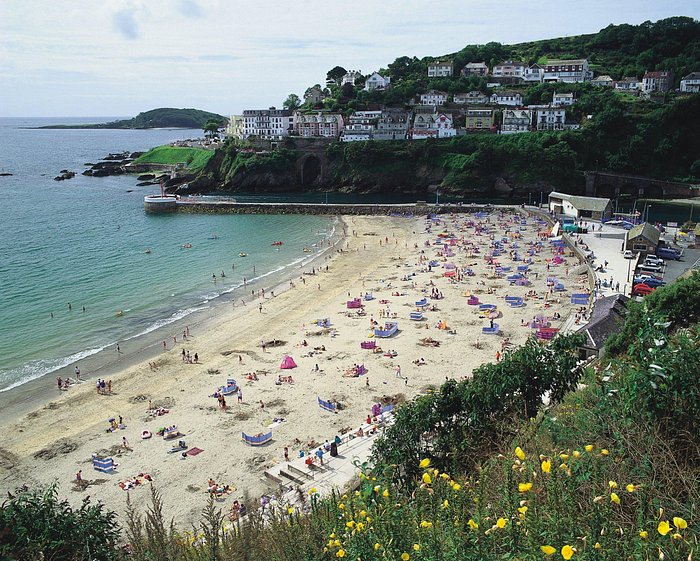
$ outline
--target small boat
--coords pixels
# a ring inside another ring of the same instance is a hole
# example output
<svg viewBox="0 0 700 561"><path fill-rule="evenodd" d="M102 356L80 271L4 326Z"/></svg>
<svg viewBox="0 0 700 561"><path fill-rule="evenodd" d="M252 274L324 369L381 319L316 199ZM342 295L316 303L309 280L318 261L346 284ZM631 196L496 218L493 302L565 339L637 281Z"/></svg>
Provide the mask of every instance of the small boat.
<svg viewBox="0 0 700 561"><path fill-rule="evenodd" d="M249 254L242 252L240 252L239 255L239 257L245 257Z"/></svg>
<svg viewBox="0 0 700 561"><path fill-rule="evenodd" d="M283 245L284 242L280 241L276 241L271 244L273 246L279 246Z"/></svg>
<svg viewBox="0 0 700 561"><path fill-rule="evenodd" d="M192 244L188 242L184 244L180 247L187 249L192 248Z"/></svg>
<svg viewBox="0 0 700 561"><path fill-rule="evenodd" d="M143 252L146 254L150 254L151 253L151 249L149 248L145 248L147 249Z"/></svg>
<svg viewBox="0 0 700 561"><path fill-rule="evenodd" d="M303 250L304 253L310 253L313 251L309 248L305 247Z"/></svg>
<svg viewBox="0 0 700 561"><path fill-rule="evenodd" d="M123 312L124 311L120 310L115 313L115 317L121 317L123 316Z"/></svg>

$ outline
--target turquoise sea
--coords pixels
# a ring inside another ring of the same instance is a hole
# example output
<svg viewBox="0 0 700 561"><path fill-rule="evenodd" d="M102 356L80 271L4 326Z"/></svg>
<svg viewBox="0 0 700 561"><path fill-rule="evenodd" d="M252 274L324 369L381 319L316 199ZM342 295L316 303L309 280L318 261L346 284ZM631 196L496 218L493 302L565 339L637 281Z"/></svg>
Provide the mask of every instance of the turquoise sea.
<svg viewBox="0 0 700 561"><path fill-rule="evenodd" d="M136 338L221 302L250 296L250 287L242 288L243 276L249 283L261 278L256 287L295 271L322 249L321 241L332 234L334 219L308 216L148 215L143 210L143 195L157 191L157 187L136 187L136 177L91 178L80 175L86 162L97 162L109 153L143 150L175 140L202 136L199 130L34 130L30 128L47 124L105 122L115 117L83 119L0 119L0 170L14 175L0 178L0 192L3 202L0 228L0 393L104 350L128 347ZM74 179L59 182L52 180L62 168L78 172ZM305 247L313 248L313 253L303 253ZM280 239L284 246L270 246Z"/></svg>

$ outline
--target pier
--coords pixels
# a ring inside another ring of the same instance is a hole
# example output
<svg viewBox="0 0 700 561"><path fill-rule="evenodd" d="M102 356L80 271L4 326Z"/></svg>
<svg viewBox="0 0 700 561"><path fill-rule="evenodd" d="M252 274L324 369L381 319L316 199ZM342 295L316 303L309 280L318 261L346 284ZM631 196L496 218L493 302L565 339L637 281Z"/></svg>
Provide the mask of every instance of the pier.
<svg viewBox="0 0 700 561"><path fill-rule="evenodd" d="M216 214L293 214L316 215L382 215L386 216L399 215L406 216L448 213L471 212L501 208L501 205L483 204L429 204L423 200L413 203L391 204L373 204L365 203L357 204L282 202L240 202L230 199L202 197L181 198L167 197L167 204L155 201L161 197L147 196L144 201L145 210L152 213L173 212ZM505 204L502 208L513 208Z"/></svg>

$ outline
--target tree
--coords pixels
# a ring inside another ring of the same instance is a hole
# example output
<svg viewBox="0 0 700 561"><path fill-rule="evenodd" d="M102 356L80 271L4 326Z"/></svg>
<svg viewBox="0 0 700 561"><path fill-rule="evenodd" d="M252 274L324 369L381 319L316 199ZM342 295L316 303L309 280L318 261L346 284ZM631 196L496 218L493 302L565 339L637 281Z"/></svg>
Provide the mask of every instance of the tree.
<svg viewBox="0 0 700 561"><path fill-rule="evenodd" d="M301 100L297 94L292 93L291 92L283 103L283 108L290 110L294 110L301 106Z"/></svg>
<svg viewBox="0 0 700 561"><path fill-rule="evenodd" d="M340 66L336 66L328 71L326 81L328 85L333 84L339 84L341 79L347 72L347 70Z"/></svg>
<svg viewBox="0 0 700 561"><path fill-rule="evenodd" d="M212 120L208 120L203 127L203 131L206 137L212 138L214 136L218 133L219 128L222 124L218 121Z"/></svg>

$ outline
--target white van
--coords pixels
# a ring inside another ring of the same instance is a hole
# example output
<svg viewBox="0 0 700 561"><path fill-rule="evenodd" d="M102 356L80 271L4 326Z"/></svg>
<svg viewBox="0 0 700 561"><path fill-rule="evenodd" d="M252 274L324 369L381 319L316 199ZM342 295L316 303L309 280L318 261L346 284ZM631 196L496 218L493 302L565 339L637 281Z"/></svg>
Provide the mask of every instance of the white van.
<svg viewBox="0 0 700 561"><path fill-rule="evenodd" d="M647 263L645 263L638 266L637 270L641 272L652 273L659 273L662 271L662 267L659 265L655 265Z"/></svg>

